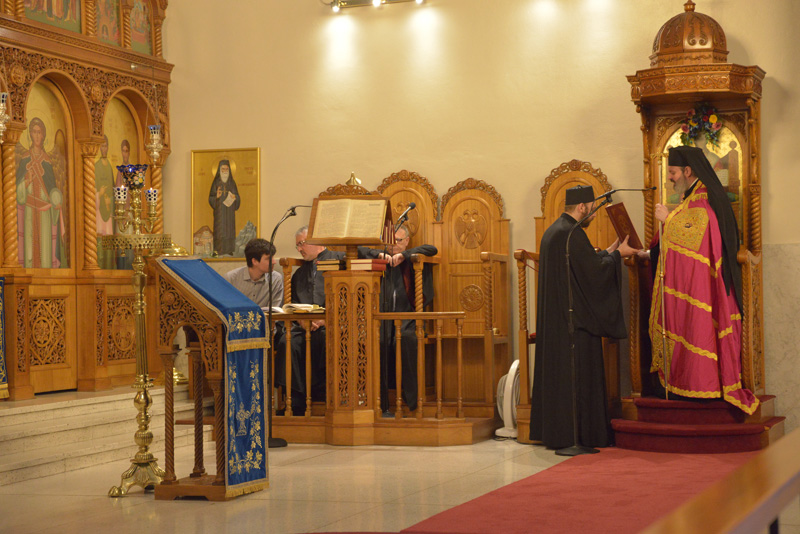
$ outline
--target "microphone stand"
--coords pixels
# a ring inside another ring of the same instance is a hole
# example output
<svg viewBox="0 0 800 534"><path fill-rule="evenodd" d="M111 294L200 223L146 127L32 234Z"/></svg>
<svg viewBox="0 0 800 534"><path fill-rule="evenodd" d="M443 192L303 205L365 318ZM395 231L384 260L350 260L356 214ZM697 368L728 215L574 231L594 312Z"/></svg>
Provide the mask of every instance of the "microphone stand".
<svg viewBox="0 0 800 534"><path fill-rule="evenodd" d="M271 252L269 256L270 274L268 281L268 289L269 299L267 328L269 331L270 343L267 364L267 376L269 380L268 395L268 448L279 448L287 446L287 440L280 438L276 438L272 436L272 406L273 394L272 367L273 351L275 339L272 332L272 320L273 264L274 252ZM271 251L275 250L274 241L277 231L281 224L291 217L296 215L296 207L294 206L289 208L274 228L271 235L270 242L272 244ZM291 328L285 330L285 336L287 345L291 344ZM290 406L286 408L291 410Z"/></svg>
<svg viewBox="0 0 800 534"><path fill-rule="evenodd" d="M381 397L381 403L386 403L387 410L381 409L382 415L386 413L392 405L391 401L388 397L388 376L389 342L393 336L390 333L390 327L393 323L390 321L382 321L382 332L385 337L385 341L381 346L382 357L381 368L381 376L382 384L386 384L386 398ZM383 273L383 288L387 290L382 292L383 308L385 312L389 312L389 277L393 267L388 262L386 269ZM400 227L408 218L407 212L401 216L392 228L392 239ZM388 243L386 243L383 250L384 257L388 257Z"/></svg>
<svg viewBox="0 0 800 534"><path fill-rule="evenodd" d="M611 202L611 193L607 193L604 200L592 209L589 213L574 224L567 235L565 254L568 292L568 332L570 340L570 353L573 411L573 446L556 450L554 454L562 456L573 456L598 453L597 449L585 446L579 444L579 434L576 377L574 311L570 262L569 244L573 233L582 223L588 219L602 207Z"/></svg>

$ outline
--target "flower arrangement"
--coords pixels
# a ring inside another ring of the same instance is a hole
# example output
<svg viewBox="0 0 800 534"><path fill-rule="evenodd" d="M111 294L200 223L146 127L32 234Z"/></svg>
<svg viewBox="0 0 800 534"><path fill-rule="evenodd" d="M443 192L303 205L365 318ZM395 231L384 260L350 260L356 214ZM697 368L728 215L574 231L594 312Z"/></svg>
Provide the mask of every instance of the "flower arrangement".
<svg viewBox="0 0 800 534"><path fill-rule="evenodd" d="M701 103L696 107L688 111L686 118L682 121L681 132L681 141L683 145L694 145L695 139L702 135L715 146L719 146L719 133L722 126L719 117L715 108L707 103Z"/></svg>

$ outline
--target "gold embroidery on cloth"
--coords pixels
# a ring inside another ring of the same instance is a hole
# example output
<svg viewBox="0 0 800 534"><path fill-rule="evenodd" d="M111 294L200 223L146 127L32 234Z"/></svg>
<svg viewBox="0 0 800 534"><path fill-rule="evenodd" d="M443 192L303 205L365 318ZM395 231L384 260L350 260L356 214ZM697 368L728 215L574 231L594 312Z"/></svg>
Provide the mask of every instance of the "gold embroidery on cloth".
<svg viewBox="0 0 800 534"><path fill-rule="evenodd" d="M241 402L235 417L230 417L231 412L229 410L229 435L234 436L249 435L250 449L242 454L237 450L236 439L230 439L228 459L229 469L229 475L235 474L261 468L264 457L258 448L264 448L260 437L261 425L259 414L262 414L261 403L261 387L257 377L259 373L259 364L251 361L250 368L250 373L252 394L250 410L246 412ZM234 406L235 400L234 396L236 379L237 374L235 364L229 363L228 370L230 387L228 394L228 406ZM235 429L238 423L239 429Z"/></svg>
<svg viewBox="0 0 800 534"><path fill-rule="evenodd" d="M699 250L708 225L708 212L703 208L686 208L679 211L671 220L667 228L665 236L666 241L671 242L695 252Z"/></svg>
<svg viewBox="0 0 800 534"><path fill-rule="evenodd" d="M240 312L236 312L232 315L228 315L228 321L230 330L240 333L245 330L249 332L260 329L262 315L250 311L245 318Z"/></svg>
<svg viewBox="0 0 800 534"><path fill-rule="evenodd" d="M687 302L694 306L699 308L710 313L712 309L710 305L700 301L686 294L669 287L664 288L665 293L669 294Z"/></svg>

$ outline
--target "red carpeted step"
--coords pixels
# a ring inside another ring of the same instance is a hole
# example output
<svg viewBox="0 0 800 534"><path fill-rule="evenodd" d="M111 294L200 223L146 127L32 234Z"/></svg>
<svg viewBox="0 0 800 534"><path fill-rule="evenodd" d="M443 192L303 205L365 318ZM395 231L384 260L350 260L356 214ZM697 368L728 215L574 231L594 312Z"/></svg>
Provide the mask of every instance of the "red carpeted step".
<svg viewBox="0 0 800 534"><path fill-rule="evenodd" d="M700 402L677 400L668 400L657 398L638 398L633 400L637 409L638 421L652 423L697 425L714 424L739 424L745 421L746 414L737 408L726 402L720 400Z"/></svg>
<svg viewBox="0 0 800 534"><path fill-rule="evenodd" d="M659 398L648 397L632 399L636 407L638 420L644 422L675 424L730 424L746 422L756 422L767 419L774 414L774 396L770 395L759 395L760 404L755 413L749 417L736 407L722 400L695 401L677 400L667 400Z"/></svg>
<svg viewBox="0 0 800 534"><path fill-rule="evenodd" d="M774 417L762 423L683 425L651 423L618 419L612 420L616 444L618 448L646 451L684 453L721 453L755 451L762 448L762 435L775 425L783 421L783 417Z"/></svg>

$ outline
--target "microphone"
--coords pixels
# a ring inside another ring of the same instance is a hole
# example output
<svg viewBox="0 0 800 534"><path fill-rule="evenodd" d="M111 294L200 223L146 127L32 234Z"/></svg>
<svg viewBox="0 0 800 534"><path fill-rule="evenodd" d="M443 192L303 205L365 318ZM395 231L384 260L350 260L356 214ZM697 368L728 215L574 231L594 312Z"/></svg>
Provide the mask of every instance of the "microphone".
<svg viewBox="0 0 800 534"><path fill-rule="evenodd" d="M602 194L594 199L594 201L600 200L606 198L610 198L614 193L622 191L638 191L642 192L649 191L653 191L657 189L656 185L651 187L640 189L614 189Z"/></svg>
<svg viewBox="0 0 800 534"><path fill-rule="evenodd" d="M400 223L407 220L408 218L408 213L412 210L416 208L416 204L413 202L409 202L408 206L404 212L402 213L398 219L398 223Z"/></svg>
<svg viewBox="0 0 800 534"><path fill-rule="evenodd" d="M296 205L289 208L288 207L287 213L289 213L289 216L295 216L296 214L296 208L302 207L306 207L309 208L313 206L305 205Z"/></svg>

